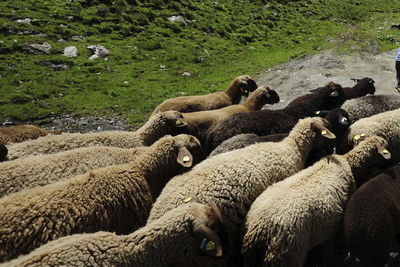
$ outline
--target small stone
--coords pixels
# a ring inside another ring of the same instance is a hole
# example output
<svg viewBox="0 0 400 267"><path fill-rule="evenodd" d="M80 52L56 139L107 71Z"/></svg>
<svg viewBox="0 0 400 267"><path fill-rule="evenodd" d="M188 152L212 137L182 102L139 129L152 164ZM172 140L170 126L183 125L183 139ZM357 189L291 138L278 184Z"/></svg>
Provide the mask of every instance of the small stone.
<svg viewBox="0 0 400 267"><path fill-rule="evenodd" d="M127 81L122 82L125 84L126 84L130 83Z"/></svg>
<svg viewBox="0 0 400 267"><path fill-rule="evenodd" d="M69 46L65 48L64 49L63 55L70 58L73 58L77 56L77 48L74 46Z"/></svg>
<svg viewBox="0 0 400 267"><path fill-rule="evenodd" d="M159 68L161 69L165 69L165 65L160 65Z"/></svg>
<svg viewBox="0 0 400 267"><path fill-rule="evenodd" d="M27 46L24 47L23 50L31 54L36 54L34 55L43 54L50 54L51 48L52 48L50 44L47 42L43 42L43 44L31 44Z"/></svg>
<svg viewBox="0 0 400 267"><path fill-rule="evenodd" d="M184 72L183 71L182 76L186 77L190 77L191 75L192 74L188 72Z"/></svg>
<svg viewBox="0 0 400 267"><path fill-rule="evenodd" d="M17 19L16 22L19 23L23 23L30 24L32 20L29 18L26 18L22 19Z"/></svg>
<svg viewBox="0 0 400 267"><path fill-rule="evenodd" d="M78 36L79 35L75 35L71 37L72 40L77 41L86 41L86 38L85 37L80 35Z"/></svg>
<svg viewBox="0 0 400 267"><path fill-rule="evenodd" d="M90 58L89 56L89 60L92 60L98 58L107 58L107 55L108 57L110 53L108 49L107 50L104 46L98 45L91 45L87 46L87 48L92 51L93 54Z"/></svg>
<svg viewBox="0 0 400 267"><path fill-rule="evenodd" d="M63 28L69 28L68 25L62 24L58 25Z"/></svg>
<svg viewBox="0 0 400 267"><path fill-rule="evenodd" d="M168 20L174 23L176 22L184 24L186 27L187 23L184 18L180 15L176 16L172 16L168 18Z"/></svg>

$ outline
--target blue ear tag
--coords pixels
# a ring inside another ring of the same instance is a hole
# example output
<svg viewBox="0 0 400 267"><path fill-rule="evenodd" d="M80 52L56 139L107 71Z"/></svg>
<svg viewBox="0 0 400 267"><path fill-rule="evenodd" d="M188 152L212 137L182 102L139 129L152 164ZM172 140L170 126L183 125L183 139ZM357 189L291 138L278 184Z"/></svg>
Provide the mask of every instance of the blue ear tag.
<svg viewBox="0 0 400 267"><path fill-rule="evenodd" d="M200 249L204 250L205 247L207 243L207 238L204 238L202 241L201 246L200 244Z"/></svg>

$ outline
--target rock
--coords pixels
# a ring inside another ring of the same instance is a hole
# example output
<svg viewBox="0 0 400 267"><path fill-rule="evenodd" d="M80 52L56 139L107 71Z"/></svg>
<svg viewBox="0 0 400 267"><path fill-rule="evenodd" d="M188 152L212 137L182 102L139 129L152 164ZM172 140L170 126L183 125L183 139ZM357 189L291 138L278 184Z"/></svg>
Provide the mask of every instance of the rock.
<svg viewBox="0 0 400 267"><path fill-rule="evenodd" d="M26 18L22 19L18 19L14 22L20 23L23 23L30 24L32 20L29 18Z"/></svg>
<svg viewBox="0 0 400 267"><path fill-rule="evenodd" d="M61 39L56 40L60 43L65 43L63 44L67 43L67 41L61 38Z"/></svg>
<svg viewBox="0 0 400 267"><path fill-rule="evenodd" d="M188 72L184 72L183 71L182 76L186 77L190 77L191 75L192 74Z"/></svg>
<svg viewBox="0 0 400 267"><path fill-rule="evenodd" d="M168 18L169 21L174 22L178 22L184 24L186 27L187 23L184 18L180 15L176 16L172 16Z"/></svg>
<svg viewBox="0 0 400 267"><path fill-rule="evenodd" d="M52 48L50 44L47 42L43 42L43 44L31 44L27 46L24 47L23 50L31 54L36 54L34 55L41 54L50 54L51 48Z"/></svg>
<svg viewBox="0 0 400 267"><path fill-rule="evenodd" d="M66 70L70 69L69 68L69 66L64 63L56 63L49 61L39 61L41 62L37 62L37 64L45 66L50 67L57 71Z"/></svg>
<svg viewBox="0 0 400 267"><path fill-rule="evenodd" d="M72 40L77 41L86 41L86 38L83 36L82 36L75 35L71 37Z"/></svg>
<svg viewBox="0 0 400 267"><path fill-rule="evenodd" d="M86 47L91 51L94 54L87 59L91 60L98 58L106 58L110 54L109 50L104 47L105 46L95 45L90 45Z"/></svg>
<svg viewBox="0 0 400 267"><path fill-rule="evenodd" d="M73 58L77 56L77 48L74 46L69 46L65 48L64 49L63 55L67 57Z"/></svg>

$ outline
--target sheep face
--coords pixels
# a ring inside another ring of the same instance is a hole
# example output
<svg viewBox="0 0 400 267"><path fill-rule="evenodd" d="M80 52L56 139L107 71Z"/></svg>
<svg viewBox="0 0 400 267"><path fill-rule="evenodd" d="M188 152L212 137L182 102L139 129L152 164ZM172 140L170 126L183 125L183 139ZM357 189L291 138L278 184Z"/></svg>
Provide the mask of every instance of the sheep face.
<svg viewBox="0 0 400 267"><path fill-rule="evenodd" d="M376 89L374 85L375 81L372 79L367 77L362 79L356 84L360 86L365 94L374 94Z"/></svg>
<svg viewBox="0 0 400 267"><path fill-rule="evenodd" d="M317 110L316 115L320 117L324 117L329 123L328 127L337 137L342 135L346 132L350 125L351 124L348 113L344 110L340 108L336 108L332 110L318 111Z"/></svg>
<svg viewBox="0 0 400 267"><path fill-rule="evenodd" d="M170 133L174 135L184 132L187 126L187 122L184 119L182 113L181 113L177 111L169 110L171 111L166 111L161 114L162 117L164 117L167 124L168 125L172 128Z"/></svg>
<svg viewBox="0 0 400 267"><path fill-rule="evenodd" d="M184 167L188 168L193 166L205 159L205 154L198 139L193 136L185 134L180 134L175 137L175 139L177 150L177 162Z"/></svg>
<svg viewBox="0 0 400 267"><path fill-rule="evenodd" d="M336 136L326 127L329 127L329 122L325 119L322 118L318 119L316 118L312 121L311 126L312 130L314 131L316 135L313 141L312 147L311 151L312 151L313 158L308 160L308 165L318 160L324 156L328 155L333 153L334 148L336 144Z"/></svg>
<svg viewBox="0 0 400 267"><path fill-rule="evenodd" d="M342 105L346 99L346 96L341 85L337 84L333 82L329 82L328 84L323 87L321 87L316 90L315 97L313 103L317 108L322 109L328 109L326 110L332 109L338 107Z"/></svg>
<svg viewBox="0 0 400 267"><path fill-rule="evenodd" d="M256 83L249 75L238 76L237 81L239 82L241 90L243 96L248 97L249 93L255 91L257 88L258 87Z"/></svg>
<svg viewBox="0 0 400 267"><path fill-rule="evenodd" d="M194 241L193 245L194 253L198 255L206 255L218 258L224 256L229 245L228 237L223 221L221 214L217 206L213 205L203 205L200 204L192 206L191 213L194 218L193 227L192 231L194 237ZM188 198L192 202L196 202L199 200L196 198Z"/></svg>

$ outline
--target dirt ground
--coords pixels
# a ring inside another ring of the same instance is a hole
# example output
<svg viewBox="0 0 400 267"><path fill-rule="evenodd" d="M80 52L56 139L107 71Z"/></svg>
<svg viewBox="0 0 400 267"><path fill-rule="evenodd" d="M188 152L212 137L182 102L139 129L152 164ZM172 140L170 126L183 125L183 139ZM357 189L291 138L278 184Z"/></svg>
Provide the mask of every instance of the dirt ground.
<svg viewBox="0 0 400 267"><path fill-rule="evenodd" d="M299 96L307 93L311 89L322 86L331 81L335 82L343 86L353 86L354 82L349 78L361 78L368 77L375 80L376 94L397 94L395 87L396 83L395 60L397 52L397 49L374 55L365 53L356 55L340 55L335 53L331 50L324 51L315 55L305 56L299 59L292 60L287 63L278 66L259 75L256 79L257 85L267 85L276 90L280 97L280 102L268 108L275 109L282 108L293 99Z"/></svg>

